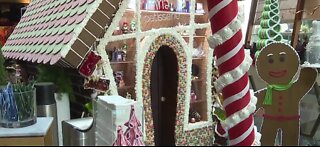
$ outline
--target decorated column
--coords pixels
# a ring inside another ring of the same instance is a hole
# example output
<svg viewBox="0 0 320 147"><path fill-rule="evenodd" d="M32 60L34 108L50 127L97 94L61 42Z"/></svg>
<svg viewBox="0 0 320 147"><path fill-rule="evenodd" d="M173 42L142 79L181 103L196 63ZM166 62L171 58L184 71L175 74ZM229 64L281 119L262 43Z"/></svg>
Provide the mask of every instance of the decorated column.
<svg viewBox="0 0 320 147"><path fill-rule="evenodd" d="M279 0L265 0L265 2L262 13L261 17L260 30L258 31L259 39L257 42L257 48L258 50L256 55L259 54L260 50L268 44L275 41L281 41L283 38L281 34L280 33L280 15Z"/></svg>
<svg viewBox="0 0 320 147"><path fill-rule="evenodd" d="M242 40L241 23L242 16L238 13L238 4L237 0L208 0L209 14L213 35L208 40L211 48L215 50L214 54L217 59L216 63L218 67L219 74L220 76L215 83L216 92L222 92L224 98L222 104L226 112L226 120L221 121L221 125L217 126L218 129L224 129L228 133L229 145L239 146L237 145L246 146L256 145L258 144L256 136L257 133L254 124L253 114L256 108L255 107L257 100L252 91L249 91L249 81L247 72L252 64L252 60L249 54L246 55L244 49Z"/></svg>

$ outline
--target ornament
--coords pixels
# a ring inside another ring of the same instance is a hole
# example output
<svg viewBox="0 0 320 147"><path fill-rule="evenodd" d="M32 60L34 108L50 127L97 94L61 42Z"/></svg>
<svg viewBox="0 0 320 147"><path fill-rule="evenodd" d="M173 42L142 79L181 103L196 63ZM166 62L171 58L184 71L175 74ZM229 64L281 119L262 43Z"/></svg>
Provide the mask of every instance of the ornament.
<svg viewBox="0 0 320 147"><path fill-rule="evenodd" d="M95 70L98 63L101 59L101 56L97 55L95 52L91 51L92 52L88 53L86 57L80 66L79 69L80 74L86 77L88 77L92 75Z"/></svg>
<svg viewBox="0 0 320 147"><path fill-rule="evenodd" d="M191 123L192 120L191 119L194 118L196 122L202 121L201 120L201 115L197 112L194 110L190 110L189 116L190 120Z"/></svg>
<svg viewBox="0 0 320 147"><path fill-rule="evenodd" d="M121 29L123 34L128 34L129 32L129 27L127 22L124 22L122 28L123 29Z"/></svg>
<svg viewBox="0 0 320 147"><path fill-rule="evenodd" d="M95 77L86 78L84 84L84 88L87 89L93 89L98 91L102 91L104 92L108 90L109 88L110 80L109 80L105 78L95 76Z"/></svg>
<svg viewBox="0 0 320 147"><path fill-rule="evenodd" d="M122 32L119 26L118 26L113 33L113 35L121 35L122 33Z"/></svg>
<svg viewBox="0 0 320 147"><path fill-rule="evenodd" d="M175 11L173 4L174 3L170 3L170 11L173 12Z"/></svg>
<svg viewBox="0 0 320 147"><path fill-rule="evenodd" d="M195 118L191 118L191 122L190 120L191 123L196 123L196 119Z"/></svg>
<svg viewBox="0 0 320 147"><path fill-rule="evenodd" d="M123 79L121 81L120 79L119 86L120 87L124 87L125 85L125 83Z"/></svg>
<svg viewBox="0 0 320 147"><path fill-rule="evenodd" d="M114 73L115 81L117 85L117 87L120 87L125 86L124 77L123 79L124 75L123 71L117 71L115 72Z"/></svg>
<svg viewBox="0 0 320 147"><path fill-rule="evenodd" d="M131 32L135 32L136 30L136 21L134 20L132 20L130 24Z"/></svg>
<svg viewBox="0 0 320 147"><path fill-rule="evenodd" d="M203 56L204 55L204 51L200 48L196 48L198 49L194 49L193 52L193 57L199 58Z"/></svg>
<svg viewBox="0 0 320 147"><path fill-rule="evenodd" d="M126 94L126 98L128 99L132 99L132 95L128 92Z"/></svg>
<svg viewBox="0 0 320 147"><path fill-rule="evenodd" d="M191 103L192 103L196 102L197 98L197 96L193 90L192 89L191 96Z"/></svg>
<svg viewBox="0 0 320 147"><path fill-rule="evenodd" d="M118 48L114 47L113 52L111 52L112 56L112 59L110 59L114 62L119 62L126 61L126 54L128 47L128 46L126 43L122 48Z"/></svg>

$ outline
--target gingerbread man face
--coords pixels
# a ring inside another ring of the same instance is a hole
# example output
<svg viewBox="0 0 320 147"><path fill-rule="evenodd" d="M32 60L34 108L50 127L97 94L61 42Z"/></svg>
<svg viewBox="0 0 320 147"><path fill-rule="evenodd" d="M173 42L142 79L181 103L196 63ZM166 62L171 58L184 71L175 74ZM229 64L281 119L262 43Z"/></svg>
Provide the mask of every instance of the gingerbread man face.
<svg viewBox="0 0 320 147"><path fill-rule="evenodd" d="M263 80L269 84L280 84L284 85L290 83L295 75L298 71L299 65L299 58L297 54L294 50L294 49L289 46L282 43L274 43L267 46L267 47L263 49L257 59L256 64L257 70L260 76Z"/></svg>

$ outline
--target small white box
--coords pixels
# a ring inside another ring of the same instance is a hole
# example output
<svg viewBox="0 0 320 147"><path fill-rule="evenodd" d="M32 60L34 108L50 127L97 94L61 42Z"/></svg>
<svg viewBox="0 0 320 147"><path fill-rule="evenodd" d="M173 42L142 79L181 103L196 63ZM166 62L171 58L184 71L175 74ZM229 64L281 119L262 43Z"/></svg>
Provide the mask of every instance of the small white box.
<svg viewBox="0 0 320 147"><path fill-rule="evenodd" d="M144 127L143 120L143 106L137 102L132 100L126 99L120 96L98 96L97 104L96 131L96 145L99 146L113 146L111 145L115 142L117 135L117 128L121 125L123 129L123 132L125 132L127 128L124 124L129 121L130 117L131 110L131 106L134 105L135 111L135 113L142 125L140 129L143 130L143 125Z"/></svg>

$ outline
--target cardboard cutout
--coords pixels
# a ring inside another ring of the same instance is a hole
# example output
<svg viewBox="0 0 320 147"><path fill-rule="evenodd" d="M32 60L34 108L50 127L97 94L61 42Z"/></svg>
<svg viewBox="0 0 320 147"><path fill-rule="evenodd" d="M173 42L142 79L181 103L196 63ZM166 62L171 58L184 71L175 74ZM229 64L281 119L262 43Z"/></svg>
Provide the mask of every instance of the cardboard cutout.
<svg viewBox="0 0 320 147"><path fill-rule="evenodd" d="M300 71L300 63L298 55L291 46L281 43L272 43L265 47L261 52L257 59L256 64L257 71L259 75L268 85L267 89L264 89L256 93L258 100L257 109L262 108L264 120L261 131L262 137L262 145L271 146L275 145L275 141L278 130L282 129L282 145L286 146L289 145L295 146L299 145L300 123L299 105L301 100L312 87L317 77L317 70L310 68L302 68Z"/></svg>

